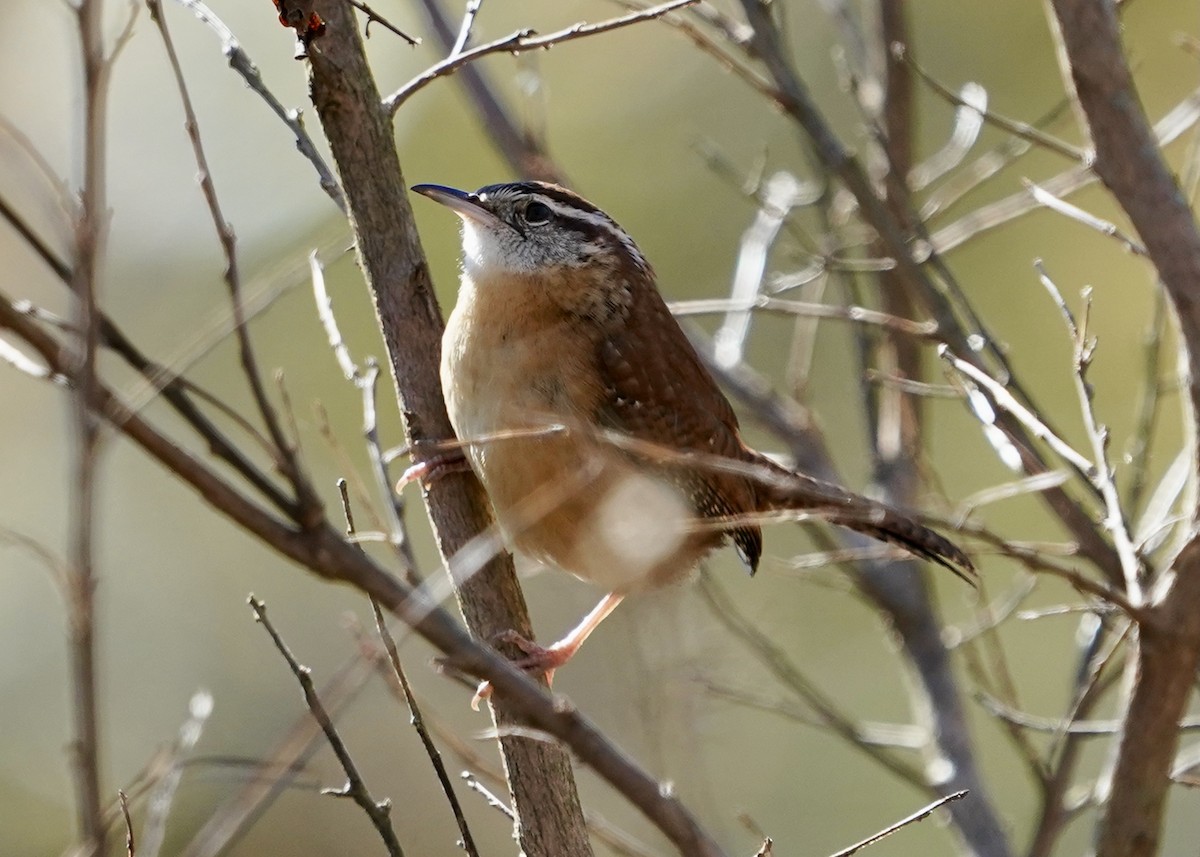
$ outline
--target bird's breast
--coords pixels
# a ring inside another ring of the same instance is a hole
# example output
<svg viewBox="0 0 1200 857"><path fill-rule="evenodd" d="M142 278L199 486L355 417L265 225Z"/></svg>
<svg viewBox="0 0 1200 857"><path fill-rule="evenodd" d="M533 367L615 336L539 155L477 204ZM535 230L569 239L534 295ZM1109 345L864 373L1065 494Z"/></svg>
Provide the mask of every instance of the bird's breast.
<svg viewBox="0 0 1200 857"><path fill-rule="evenodd" d="M596 362L595 331L559 307L539 304L535 296L512 295L468 281L448 322L443 341L442 383L449 415L510 543L525 553L610 588L626 588L688 571L697 541L689 532L694 516L687 499L678 490L634 466L629 458L595 435L596 412L606 393Z"/></svg>

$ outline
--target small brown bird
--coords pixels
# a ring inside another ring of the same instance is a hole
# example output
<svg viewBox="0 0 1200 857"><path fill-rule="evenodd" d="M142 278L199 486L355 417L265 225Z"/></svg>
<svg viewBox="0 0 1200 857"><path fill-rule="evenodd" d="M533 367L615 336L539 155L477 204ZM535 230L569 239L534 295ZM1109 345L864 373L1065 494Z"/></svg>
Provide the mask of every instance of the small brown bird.
<svg viewBox="0 0 1200 857"><path fill-rule="evenodd" d="M552 675L629 592L662 585L686 576L706 554L730 538L753 574L762 550L761 520L774 514L801 511L890 543L949 568L973 569L969 558L951 542L886 505L783 468L743 443L734 411L704 366L657 290L654 272L630 236L606 213L574 193L551 183L523 182L486 186L473 193L425 183L412 189L451 208L463 220L462 284L442 341L441 381L449 416L472 468L484 485L504 535L516 550L605 587L610 592L574 630L547 650L509 635L529 655L520 665Z"/></svg>

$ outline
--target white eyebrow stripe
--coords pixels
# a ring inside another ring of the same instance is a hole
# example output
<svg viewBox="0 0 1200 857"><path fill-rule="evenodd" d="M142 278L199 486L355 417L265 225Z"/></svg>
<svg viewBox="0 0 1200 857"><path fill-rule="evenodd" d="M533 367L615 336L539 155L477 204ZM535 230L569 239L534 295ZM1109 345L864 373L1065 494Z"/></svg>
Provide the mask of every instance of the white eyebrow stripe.
<svg viewBox="0 0 1200 857"><path fill-rule="evenodd" d="M570 220L574 220L598 227L620 242L639 267L647 267L646 260L630 235L622 229L608 216L601 212L594 212L561 202L538 193L535 198L556 214Z"/></svg>

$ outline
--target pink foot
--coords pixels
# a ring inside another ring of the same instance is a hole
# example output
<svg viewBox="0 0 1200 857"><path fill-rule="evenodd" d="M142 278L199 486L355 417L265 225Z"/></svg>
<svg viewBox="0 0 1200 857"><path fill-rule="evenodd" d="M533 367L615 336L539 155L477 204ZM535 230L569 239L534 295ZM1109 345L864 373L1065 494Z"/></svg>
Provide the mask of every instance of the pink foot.
<svg viewBox="0 0 1200 857"><path fill-rule="evenodd" d="M419 481L427 486L446 475L451 473L469 471L470 465L461 449L436 454L423 461L415 463L406 469L397 482L395 490L399 492L409 484Z"/></svg>
<svg viewBox="0 0 1200 857"><path fill-rule="evenodd" d="M493 637L491 641L494 645L500 643L512 644L525 653L525 657L513 661L514 666L535 676L544 675L548 686L552 685L553 677L556 670L568 662L579 648L579 644L569 640L563 640L548 647L544 647L524 637L514 630L508 630ZM479 684L471 702L472 709L477 711L481 702L492 695L493 689L490 682L484 681Z"/></svg>

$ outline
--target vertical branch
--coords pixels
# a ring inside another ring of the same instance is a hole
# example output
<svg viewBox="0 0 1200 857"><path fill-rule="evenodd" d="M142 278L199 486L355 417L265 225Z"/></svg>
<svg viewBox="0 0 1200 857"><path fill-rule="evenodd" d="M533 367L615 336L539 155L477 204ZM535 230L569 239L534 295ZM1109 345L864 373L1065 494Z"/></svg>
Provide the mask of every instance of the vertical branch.
<svg viewBox="0 0 1200 857"><path fill-rule="evenodd" d="M71 507L71 542L68 589L69 633L74 722L73 758L77 821L84 856L99 857L105 849L105 828L100 791L97 690L94 613L94 527L96 470L100 433L100 417L90 408L97 389L96 361L100 327L97 294L107 218L105 192L107 64L102 37L103 0L83 0L76 9L84 76L83 180L74 230L74 262L72 284L75 295L75 324L78 335L73 356L78 378L72 400L72 421L74 433L73 496Z"/></svg>
<svg viewBox="0 0 1200 857"><path fill-rule="evenodd" d="M919 681L913 689L919 711L929 722L934 751L953 773L938 787L944 795L966 788L972 797L948 808L962 837L977 854L1008 855L1008 840L982 780L960 692L929 586L917 563L908 558L865 564L859 579L861 587L889 619L901 641L906 656ZM892 45L908 43L907 8L901 0L881 0L877 6L879 32L875 46L884 97L877 118L882 154L880 196L890 221L908 235L918 226L908 201L907 178L914 162L913 143L915 124L911 69ZM901 385L883 385L878 392L873 454L874 478L888 503L904 508L917 508L920 489L919 458L923 449L922 398L905 391ZM876 340L880 369L903 380L919 382L923 379L921 344L916 338L885 329ZM878 282L883 311L898 317L914 318L919 299L913 292L914 281L896 269L880 271ZM873 254L884 258L892 253L882 236L874 241Z"/></svg>
<svg viewBox="0 0 1200 857"><path fill-rule="evenodd" d="M404 185L390 120L368 66L359 34L346 4L325 0L316 10L327 23L327 32L311 46L311 93L344 185L361 266L372 293L389 354L409 442L419 451L421 442L453 437L441 394L438 367L442 321ZM516 836L528 857L592 854L567 753L560 746L514 736L508 727L518 722L500 693L493 707L516 817ZM487 639L508 629L531 635L527 612L510 557L502 555L490 560L481 572L456 586L456 597L469 627L478 638ZM490 524L486 500L478 481L468 474L451 474L437 481L425 496L442 555L447 558Z"/></svg>
<svg viewBox="0 0 1200 857"><path fill-rule="evenodd" d="M1093 169L1123 209L1140 236L1178 318L1192 422L1200 411L1200 236L1187 199L1165 160L1142 108L1120 40L1118 20L1113 5L1082 0L1051 0L1062 72L1075 97L1094 149ZM1101 857L1148 857L1158 852L1172 765L1179 739L1178 723L1194 689L1195 672L1200 661L1200 540L1195 533L1197 510L1192 510L1192 537L1159 580L1151 582L1149 618L1137 627L1136 651L1129 668L1132 691L1118 747L1111 792L1098 831L1096 853ZM1194 479L1200 459L1195 448L1190 450ZM1188 436L1195 442L1194 426Z"/></svg>

